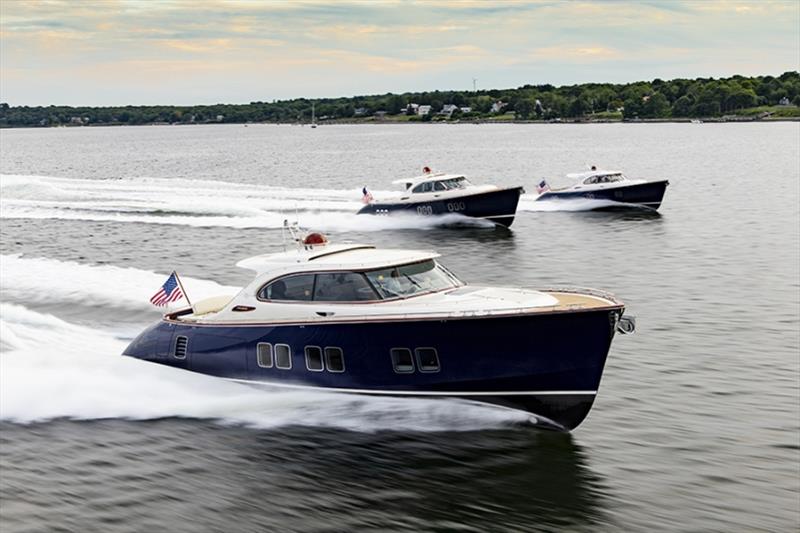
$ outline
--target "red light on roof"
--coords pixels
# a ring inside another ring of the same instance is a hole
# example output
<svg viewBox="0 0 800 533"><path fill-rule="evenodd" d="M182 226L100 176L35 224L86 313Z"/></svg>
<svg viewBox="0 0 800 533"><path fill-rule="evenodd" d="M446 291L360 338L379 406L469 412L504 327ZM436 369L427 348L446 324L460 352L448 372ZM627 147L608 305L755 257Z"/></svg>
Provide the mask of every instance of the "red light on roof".
<svg viewBox="0 0 800 533"><path fill-rule="evenodd" d="M321 233L314 232L307 235L303 241L303 245L320 245L327 244L328 240L325 236Z"/></svg>

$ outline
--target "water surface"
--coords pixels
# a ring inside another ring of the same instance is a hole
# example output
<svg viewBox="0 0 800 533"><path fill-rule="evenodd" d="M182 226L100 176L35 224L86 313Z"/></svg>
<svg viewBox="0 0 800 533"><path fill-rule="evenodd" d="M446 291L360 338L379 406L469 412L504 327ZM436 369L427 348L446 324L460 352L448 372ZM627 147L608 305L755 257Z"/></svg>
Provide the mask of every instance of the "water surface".
<svg viewBox="0 0 800 533"><path fill-rule="evenodd" d="M256 528L299 531L404 530L798 530L800 518L800 123L772 124L442 125L328 126L317 128L259 125L0 130L0 351L0 525L4 531L250 531ZM328 233L332 239L439 250L448 266L468 282L533 287L580 285L614 291L638 320L637 334L614 340L596 404L588 419L571 435L538 432L519 413L452 400L392 400L342 395L267 392L119 357L129 339L159 315L146 301L174 267L184 276L188 291L199 295L232 292L250 276L232 265L241 258L280 249L285 218ZM417 173L422 166L468 174L474 181L525 186L530 193L541 178L567 185L561 176L593 164L671 183L660 212L592 213L583 202L543 207L526 194L511 231L481 225L451 230L451 220L356 217L361 187L367 185L376 197L394 195L390 181Z"/></svg>

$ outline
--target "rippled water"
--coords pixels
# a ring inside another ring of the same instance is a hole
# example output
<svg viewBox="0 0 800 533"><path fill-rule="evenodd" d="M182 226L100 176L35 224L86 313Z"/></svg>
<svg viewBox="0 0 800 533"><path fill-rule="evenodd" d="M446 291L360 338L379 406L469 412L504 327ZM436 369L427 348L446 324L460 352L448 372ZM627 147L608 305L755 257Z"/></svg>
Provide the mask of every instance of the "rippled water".
<svg viewBox="0 0 800 533"><path fill-rule="evenodd" d="M326 126L315 129L266 125L0 130L0 530L35 531L470 530L798 530L800 516L800 123L775 124L451 125ZM637 333L614 341L597 401L587 420L571 435L539 432L526 423L525 414L452 400L413 400L263 391L117 356L132 336L159 315L146 300L173 267L184 275L190 294L230 293L249 279L232 265L239 259L279 248L284 218L330 233L333 240L351 239L385 246L436 248L447 265L469 282L524 286L583 285L614 291L638 319ZM559 176L595 164L637 177L668 178L671 184L660 212L603 213L587 211L591 204L570 202L545 209L526 195L511 231L478 225L451 229L452 219L354 217L364 184L378 197L394 194L389 181L410 175L426 164L502 185L523 185L531 192L540 178L566 184Z"/></svg>

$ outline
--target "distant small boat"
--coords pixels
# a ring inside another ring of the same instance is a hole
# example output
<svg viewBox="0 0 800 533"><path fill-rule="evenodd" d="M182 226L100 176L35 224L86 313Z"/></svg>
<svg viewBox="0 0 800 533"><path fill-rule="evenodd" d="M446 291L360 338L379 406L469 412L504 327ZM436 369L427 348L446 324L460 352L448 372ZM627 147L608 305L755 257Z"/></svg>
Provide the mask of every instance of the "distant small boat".
<svg viewBox="0 0 800 533"><path fill-rule="evenodd" d="M693 124L702 124L703 122L702 120L696 119L692 119L690 122Z"/></svg>
<svg viewBox="0 0 800 533"><path fill-rule="evenodd" d="M458 214L469 217L488 220L496 224L508 227L513 223L520 195L525 191L522 187L511 187L503 188L493 185L473 185L465 176L457 174L433 173L426 167L424 174L416 177L393 181L405 187L405 193L399 200L387 201L371 201L358 212L358 214L386 215L396 212L412 213L426 216L450 214Z"/></svg>
<svg viewBox="0 0 800 533"><path fill-rule="evenodd" d="M587 172L568 174L568 178L579 180L577 184L570 187L555 189L550 189L543 180L537 188L541 192L535 201L540 201L564 199L578 199L605 200L614 203L609 205L600 205L597 209L613 209L628 206L636 207L641 206L657 210L661 205L666 188L669 184L668 180L647 181L642 179L629 179L621 171L601 170L594 169Z"/></svg>

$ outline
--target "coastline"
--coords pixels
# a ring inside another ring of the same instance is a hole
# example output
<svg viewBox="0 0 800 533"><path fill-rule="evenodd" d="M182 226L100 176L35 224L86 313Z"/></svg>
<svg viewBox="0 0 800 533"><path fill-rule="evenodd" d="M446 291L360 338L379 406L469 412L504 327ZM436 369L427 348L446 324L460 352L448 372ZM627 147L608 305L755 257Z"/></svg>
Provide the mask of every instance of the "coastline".
<svg viewBox="0 0 800 533"><path fill-rule="evenodd" d="M800 117L766 117L733 116L729 117L684 118L610 119L593 119L527 120L501 119L432 120L428 121L414 120L377 119L370 117L363 119L335 119L316 122L316 126L345 125L489 125L512 124L521 125L526 124L551 125L576 124L580 125L603 124L679 124L696 123L700 125L706 123L720 124L749 123L800 122ZM135 124L117 122L80 124L66 124L39 126L29 126L0 125L0 130L11 129L42 129L65 128L103 127L179 126L236 125L268 125L311 126L310 122L269 121L225 122L210 121L208 122L154 122Z"/></svg>

